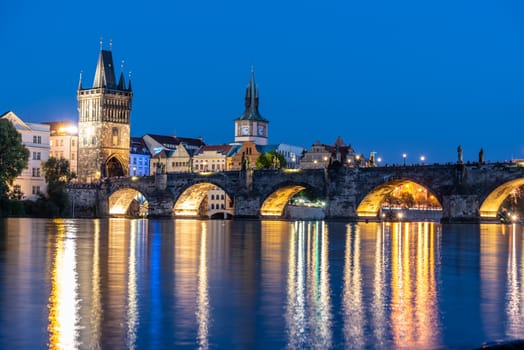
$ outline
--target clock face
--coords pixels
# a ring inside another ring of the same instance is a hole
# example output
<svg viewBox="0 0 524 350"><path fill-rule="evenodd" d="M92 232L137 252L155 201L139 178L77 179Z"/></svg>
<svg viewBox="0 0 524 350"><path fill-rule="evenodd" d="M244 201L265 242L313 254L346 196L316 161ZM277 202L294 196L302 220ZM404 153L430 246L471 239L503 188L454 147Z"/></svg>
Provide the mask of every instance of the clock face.
<svg viewBox="0 0 524 350"><path fill-rule="evenodd" d="M249 131L249 126L245 125L241 127L241 134L244 135L248 135Z"/></svg>
<svg viewBox="0 0 524 350"><path fill-rule="evenodd" d="M258 128L258 135L260 136L264 136L264 129L265 129L263 125L259 125Z"/></svg>

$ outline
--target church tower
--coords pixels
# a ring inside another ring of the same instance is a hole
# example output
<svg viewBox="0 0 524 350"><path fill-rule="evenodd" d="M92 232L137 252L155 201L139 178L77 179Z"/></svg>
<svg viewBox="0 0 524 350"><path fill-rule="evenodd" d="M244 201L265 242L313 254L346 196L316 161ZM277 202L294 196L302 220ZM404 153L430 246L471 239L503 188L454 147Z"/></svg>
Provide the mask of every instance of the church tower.
<svg viewBox="0 0 524 350"><path fill-rule="evenodd" d="M246 89L245 100L245 111L239 118L235 119L235 142L240 142L251 141L258 145L268 145L268 125L269 121L261 116L258 109L259 101L258 87L256 86L254 76L254 71L252 67L250 81Z"/></svg>
<svg viewBox="0 0 524 350"><path fill-rule="evenodd" d="M78 179L82 182L92 182L104 177L125 176L129 175L130 119L131 105L133 96L130 79L126 87L124 75L122 70L117 84L111 50L103 50L100 41L100 51L92 88L83 88L81 76L77 92L79 118L78 125Z"/></svg>

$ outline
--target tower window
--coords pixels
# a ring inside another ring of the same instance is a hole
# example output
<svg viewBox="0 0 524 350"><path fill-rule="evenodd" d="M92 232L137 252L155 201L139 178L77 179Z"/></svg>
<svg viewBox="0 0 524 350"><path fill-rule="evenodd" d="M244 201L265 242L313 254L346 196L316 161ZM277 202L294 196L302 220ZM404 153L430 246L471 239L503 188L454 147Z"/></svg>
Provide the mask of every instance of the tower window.
<svg viewBox="0 0 524 350"><path fill-rule="evenodd" d="M118 128L114 127L112 129L112 142L113 146L115 146L119 144L119 132Z"/></svg>

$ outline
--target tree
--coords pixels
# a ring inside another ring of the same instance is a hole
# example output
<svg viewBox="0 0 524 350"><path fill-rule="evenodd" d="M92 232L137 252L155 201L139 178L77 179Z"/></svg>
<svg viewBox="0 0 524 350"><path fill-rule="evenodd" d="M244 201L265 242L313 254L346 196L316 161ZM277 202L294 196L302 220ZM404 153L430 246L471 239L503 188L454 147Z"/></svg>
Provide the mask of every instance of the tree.
<svg viewBox="0 0 524 350"><path fill-rule="evenodd" d="M275 151L271 151L266 153L259 156L256 161L256 169L279 169L284 168L287 164L284 156L279 153Z"/></svg>
<svg viewBox="0 0 524 350"><path fill-rule="evenodd" d="M29 155L29 151L22 143L21 136L11 122L6 119L0 119L0 208L2 212L6 209L5 207L8 202L7 194L9 190L9 186L12 185L14 179L21 174L28 164Z"/></svg>
<svg viewBox="0 0 524 350"><path fill-rule="evenodd" d="M65 215L68 208L69 198L65 190L65 185L72 179L76 177L75 173L70 171L69 161L63 158L58 159L51 156L47 161L42 164L42 166L45 176L46 181L48 185L47 190L48 198L52 205L56 207L59 215Z"/></svg>

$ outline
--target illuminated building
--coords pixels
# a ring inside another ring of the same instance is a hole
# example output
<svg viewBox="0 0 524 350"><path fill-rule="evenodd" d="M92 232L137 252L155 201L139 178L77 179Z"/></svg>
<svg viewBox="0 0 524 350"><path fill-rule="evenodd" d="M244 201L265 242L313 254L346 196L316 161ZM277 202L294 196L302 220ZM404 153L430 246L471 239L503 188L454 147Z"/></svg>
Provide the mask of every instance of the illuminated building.
<svg viewBox="0 0 524 350"><path fill-rule="evenodd" d="M131 176L146 176L150 175L150 160L151 156L142 138L138 137L131 137L130 146L130 160L129 167Z"/></svg>
<svg viewBox="0 0 524 350"><path fill-rule="evenodd" d="M43 123L50 125L50 156L58 159L62 158L69 161L70 169L71 172L78 173L78 169L77 165L78 159L78 129L76 123L65 121L59 121L55 122L47 122Z"/></svg>
<svg viewBox="0 0 524 350"><path fill-rule="evenodd" d="M300 161L300 168L305 169L319 169L324 168L335 162L339 163L342 165L350 167L363 165L365 161L362 156L356 154L351 145L347 146L339 135L333 146L322 144L318 141L312 145L309 151L306 151Z"/></svg>
<svg viewBox="0 0 524 350"><path fill-rule="evenodd" d="M115 77L112 50L102 50L102 42L92 88L83 88L81 76L77 92L79 117L78 128L79 133L78 170L78 179L82 182L95 181L102 177L125 176L129 174L130 117L133 95L130 80L127 86L122 71L118 83Z"/></svg>
<svg viewBox="0 0 524 350"><path fill-rule="evenodd" d="M166 173L179 172L192 172L192 159L194 154L199 151L201 147L205 145L202 138L190 138L173 136L146 134L142 139L150 153L152 159L150 162L150 174L154 174L159 163Z"/></svg>
<svg viewBox="0 0 524 350"><path fill-rule="evenodd" d="M29 156L28 165L17 178L13 181L13 189L16 189L22 193L21 199L37 200L39 193L46 193L47 189L47 185L42 167L42 163L48 160L49 156L50 126L45 124L27 123L23 121L14 112L10 111L0 116L0 118L9 120L14 126L21 136L22 143L29 151Z"/></svg>
<svg viewBox="0 0 524 350"><path fill-rule="evenodd" d="M194 155L193 160L193 171L197 172L206 171L224 171L228 169L226 167L227 163L227 159L230 153L234 146L230 145L205 145Z"/></svg>

